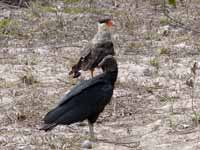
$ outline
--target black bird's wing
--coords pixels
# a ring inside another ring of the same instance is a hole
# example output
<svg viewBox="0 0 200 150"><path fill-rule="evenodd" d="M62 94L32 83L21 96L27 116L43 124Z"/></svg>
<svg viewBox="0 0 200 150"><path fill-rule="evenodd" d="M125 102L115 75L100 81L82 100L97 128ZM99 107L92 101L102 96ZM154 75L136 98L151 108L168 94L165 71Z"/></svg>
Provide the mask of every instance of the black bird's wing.
<svg viewBox="0 0 200 150"><path fill-rule="evenodd" d="M47 114L44 119L45 124L47 124L41 129L45 130L49 130L59 124L65 124L69 125L69 124L77 122L82 121L89 118L94 118L95 122L97 117L98 117L99 113L103 111L104 107L109 103L113 93L113 88L112 86L108 81L99 79L101 80L96 80L89 83L84 83L85 87L82 87L82 85L80 85L71 90L71 92L65 96L59 105L55 108L49 112Z"/></svg>
<svg viewBox="0 0 200 150"><path fill-rule="evenodd" d="M58 106L60 106L64 104L65 103L70 100L70 98L77 95L84 90L91 86L95 85L100 82L102 81L102 77L104 76L104 72L103 74L97 76L92 79L86 80L84 80L82 81L71 89L70 92L69 92L61 98L60 103L59 101Z"/></svg>

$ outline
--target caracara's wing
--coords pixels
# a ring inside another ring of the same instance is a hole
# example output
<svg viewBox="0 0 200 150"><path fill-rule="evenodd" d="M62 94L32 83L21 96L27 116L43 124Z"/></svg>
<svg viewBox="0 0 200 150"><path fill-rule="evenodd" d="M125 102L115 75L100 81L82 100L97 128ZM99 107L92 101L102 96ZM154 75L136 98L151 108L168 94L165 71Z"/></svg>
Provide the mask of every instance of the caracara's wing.
<svg viewBox="0 0 200 150"><path fill-rule="evenodd" d="M70 70L69 75L74 74L74 76L75 78L80 76L80 72L78 72L82 69L83 65L83 61L84 62L89 58L90 58L92 50L94 49L94 43L93 45L90 41L84 48L81 52L80 57L77 63L78 64L73 65L71 71Z"/></svg>
<svg viewBox="0 0 200 150"><path fill-rule="evenodd" d="M70 74L74 73L74 77L78 77L80 75L79 70L85 70L83 71L90 70L91 70L98 66L98 65L105 56L110 55L115 55L114 48L112 41L105 41L101 43L97 43L95 44L90 43L85 47L77 64L72 67L72 72L71 70Z"/></svg>
<svg viewBox="0 0 200 150"><path fill-rule="evenodd" d="M86 70L93 69L98 66L98 65L105 56L109 55L113 55L115 54L114 51L113 43L111 41L100 43L95 44L89 55L83 59L82 58L81 67L82 70Z"/></svg>
<svg viewBox="0 0 200 150"><path fill-rule="evenodd" d="M80 59L83 58L84 58L88 57L91 53L95 46L92 42L88 42L87 44L83 49L80 54Z"/></svg>

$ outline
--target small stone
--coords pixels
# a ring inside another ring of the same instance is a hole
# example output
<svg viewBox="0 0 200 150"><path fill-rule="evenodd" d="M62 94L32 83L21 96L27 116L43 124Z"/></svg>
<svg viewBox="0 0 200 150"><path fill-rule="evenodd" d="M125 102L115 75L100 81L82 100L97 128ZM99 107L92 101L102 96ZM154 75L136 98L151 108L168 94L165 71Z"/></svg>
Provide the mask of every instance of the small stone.
<svg viewBox="0 0 200 150"><path fill-rule="evenodd" d="M149 68L147 68L143 70L144 77L145 76L151 76L152 74L152 73Z"/></svg>
<svg viewBox="0 0 200 150"><path fill-rule="evenodd" d="M84 150L88 149L92 149L92 142L88 140L85 140L81 145L81 146Z"/></svg>
<svg viewBox="0 0 200 150"><path fill-rule="evenodd" d="M182 125L183 129L189 128L191 126L187 124L184 124Z"/></svg>

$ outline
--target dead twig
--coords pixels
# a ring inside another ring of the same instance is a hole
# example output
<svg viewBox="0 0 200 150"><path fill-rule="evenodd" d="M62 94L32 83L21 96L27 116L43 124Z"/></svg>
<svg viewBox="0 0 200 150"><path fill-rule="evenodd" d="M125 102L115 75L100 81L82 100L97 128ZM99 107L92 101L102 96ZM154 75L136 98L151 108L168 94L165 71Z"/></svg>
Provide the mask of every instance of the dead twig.
<svg viewBox="0 0 200 150"><path fill-rule="evenodd" d="M135 148L139 146L140 144L141 143L137 141L123 142L110 141L106 139L98 139L99 143L100 142L111 144L122 146L130 148ZM135 145L132 145L133 144Z"/></svg>
<svg viewBox="0 0 200 150"><path fill-rule="evenodd" d="M177 20L171 16L169 14L167 11L163 11L164 15L174 23L174 24L170 23L168 24L172 25L176 24L175 25L188 31L191 31L198 34L200 33L200 31L198 31L194 29L192 29L192 28L187 26L183 23L182 22Z"/></svg>
<svg viewBox="0 0 200 150"><path fill-rule="evenodd" d="M66 84L70 84L70 83L62 79L60 79L58 78L57 80L62 82Z"/></svg>
<svg viewBox="0 0 200 150"><path fill-rule="evenodd" d="M19 9L21 7L18 6L10 5L3 2L0 2L0 8L6 8L15 9Z"/></svg>

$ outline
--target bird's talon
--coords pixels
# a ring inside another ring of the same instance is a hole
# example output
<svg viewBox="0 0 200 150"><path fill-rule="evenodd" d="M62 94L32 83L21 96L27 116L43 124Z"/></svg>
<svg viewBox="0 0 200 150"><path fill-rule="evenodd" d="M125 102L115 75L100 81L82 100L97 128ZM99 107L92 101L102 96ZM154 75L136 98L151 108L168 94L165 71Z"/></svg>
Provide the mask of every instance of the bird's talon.
<svg viewBox="0 0 200 150"><path fill-rule="evenodd" d="M79 72L75 72L73 78L76 78L80 76L82 74Z"/></svg>

